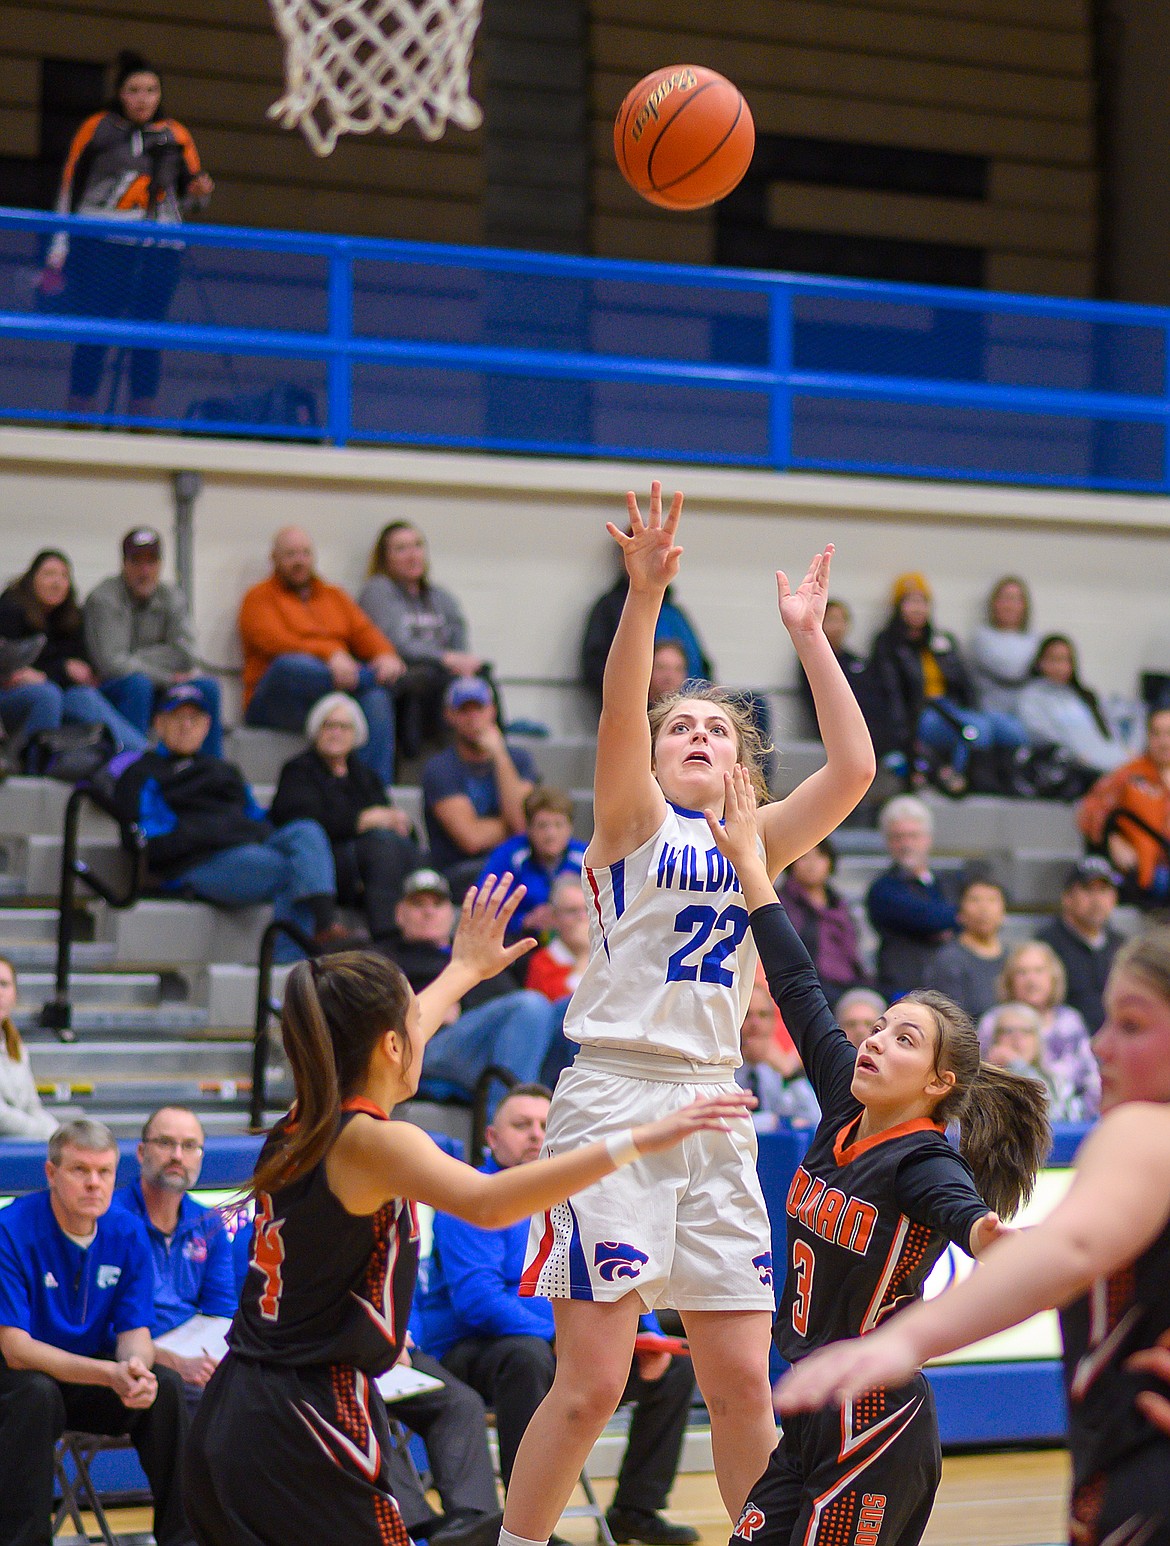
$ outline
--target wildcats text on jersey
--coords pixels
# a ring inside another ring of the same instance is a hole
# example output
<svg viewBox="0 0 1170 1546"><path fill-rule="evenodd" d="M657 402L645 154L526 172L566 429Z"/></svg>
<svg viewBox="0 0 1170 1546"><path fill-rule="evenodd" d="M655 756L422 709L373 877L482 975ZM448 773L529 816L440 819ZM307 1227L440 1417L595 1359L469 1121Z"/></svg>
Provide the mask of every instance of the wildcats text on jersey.
<svg viewBox="0 0 1170 1546"><path fill-rule="evenodd" d="M741 887L730 862L715 848L699 849L692 845L677 847L665 843L659 856L655 883L659 889L666 889L706 893L721 892L741 892Z"/></svg>
<svg viewBox="0 0 1170 1546"><path fill-rule="evenodd" d="M878 1216L878 1208L860 1198L848 1197L836 1187L827 1186L823 1178L811 1176L802 1164L794 1174L786 1201L786 1211L819 1237L860 1255L866 1255Z"/></svg>

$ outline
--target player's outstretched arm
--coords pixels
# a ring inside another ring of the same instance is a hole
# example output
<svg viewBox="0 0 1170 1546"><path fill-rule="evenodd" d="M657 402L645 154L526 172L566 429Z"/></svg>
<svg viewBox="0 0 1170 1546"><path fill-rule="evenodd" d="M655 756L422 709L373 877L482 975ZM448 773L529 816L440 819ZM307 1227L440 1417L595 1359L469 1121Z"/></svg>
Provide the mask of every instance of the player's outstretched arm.
<svg viewBox="0 0 1170 1546"><path fill-rule="evenodd" d="M734 866L749 912L777 901L776 891L759 852L759 821L756 798L749 773L743 764L737 764L731 772L724 775L724 808L722 821L714 810L705 810L704 814L714 842L723 855Z"/></svg>
<svg viewBox="0 0 1170 1546"><path fill-rule="evenodd" d="M664 517L660 482L651 484L648 518L644 522L635 493L626 493L630 536L609 521L606 529L621 549L630 584L604 672L595 779L595 830L591 845L591 861L603 865L626 855L649 837L662 820L666 803L651 773L651 743L647 711L655 632L666 589L677 574L683 550L675 544L684 498L677 491Z"/></svg>
<svg viewBox="0 0 1170 1546"><path fill-rule="evenodd" d="M496 975L533 949L538 941L529 937L507 947L503 942L507 927L527 889L521 884L509 892L513 877L507 872L503 876L486 875L479 886L473 886L466 893L452 947L451 961L441 974L418 995L421 1039L426 1042L444 1022L447 1012L478 983Z"/></svg>
<svg viewBox="0 0 1170 1546"><path fill-rule="evenodd" d="M786 799L764 808L760 816L760 829L766 848L768 872L773 876L832 832L857 805L872 782L876 768L872 742L856 698L823 631L823 622L833 548L832 543L814 557L800 586L793 592L783 571L776 573L780 612L812 690L827 763L808 778Z"/></svg>
<svg viewBox="0 0 1170 1546"><path fill-rule="evenodd" d="M343 1151L343 1162L330 1177L331 1187L350 1212L373 1212L391 1197L406 1196L490 1230L500 1228L549 1208L636 1158L672 1147L694 1133L709 1130L727 1131L733 1122L746 1116L757 1102L744 1090L701 1099L658 1121L636 1127L610 1140L514 1167L488 1176L444 1154L424 1132L405 1122L382 1122L358 1116L343 1132L333 1152Z"/></svg>
<svg viewBox="0 0 1170 1546"><path fill-rule="evenodd" d="M1016 1232L999 1244L969 1277L932 1300L908 1308L875 1333L816 1352L796 1365L777 1386L777 1407L781 1412L810 1409L845 1400L877 1385L902 1383L925 1362L1003 1330L1044 1309L1063 1306L1085 1291L1094 1279L1114 1273L1142 1253L1164 1228L1170 1213L1170 1110L1134 1103L1109 1114L1083 1145L1074 1182L1063 1201L1041 1225Z"/></svg>

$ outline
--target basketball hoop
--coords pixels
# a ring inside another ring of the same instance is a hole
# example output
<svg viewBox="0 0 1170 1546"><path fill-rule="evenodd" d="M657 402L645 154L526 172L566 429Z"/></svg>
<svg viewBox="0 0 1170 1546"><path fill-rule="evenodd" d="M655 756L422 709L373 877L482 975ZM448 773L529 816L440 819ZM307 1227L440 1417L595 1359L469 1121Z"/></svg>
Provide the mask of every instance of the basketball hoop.
<svg viewBox="0 0 1170 1546"><path fill-rule="evenodd" d="M411 119L428 141L441 137L449 121L470 130L482 122L482 112L468 92L471 55L483 0L268 0L285 47L286 93L267 110L287 128L299 126L316 155L328 156L342 133L395 132Z"/></svg>

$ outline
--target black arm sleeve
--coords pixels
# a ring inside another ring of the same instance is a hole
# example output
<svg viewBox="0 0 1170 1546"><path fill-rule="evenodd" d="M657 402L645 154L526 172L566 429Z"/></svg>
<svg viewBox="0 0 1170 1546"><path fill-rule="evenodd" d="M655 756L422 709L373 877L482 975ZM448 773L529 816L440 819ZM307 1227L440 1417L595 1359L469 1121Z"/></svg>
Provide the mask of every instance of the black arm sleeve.
<svg viewBox="0 0 1170 1546"><path fill-rule="evenodd" d="M850 1092L857 1052L836 1024L810 957L780 902L757 908L749 917L771 994L794 1041L825 1118L845 1119L855 1114L859 1106Z"/></svg>
<svg viewBox="0 0 1170 1546"><path fill-rule="evenodd" d="M899 1209L913 1220L943 1235L970 1255L969 1237L973 1224L990 1210L976 1189L971 1171L965 1160L942 1141L910 1152L899 1167L895 1184L895 1193Z"/></svg>

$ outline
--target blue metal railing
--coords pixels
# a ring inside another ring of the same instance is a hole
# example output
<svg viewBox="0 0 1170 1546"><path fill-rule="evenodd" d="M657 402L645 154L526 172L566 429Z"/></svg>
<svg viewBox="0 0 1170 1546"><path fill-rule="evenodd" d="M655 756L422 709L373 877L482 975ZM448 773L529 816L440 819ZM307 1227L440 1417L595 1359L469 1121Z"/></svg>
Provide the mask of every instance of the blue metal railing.
<svg viewBox="0 0 1170 1546"><path fill-rule="evenodd" d="M0 209L0 418L9 422L72 423L350 443L413 445L924 476L1153 492L1170 492L1170 311L1092 302L367 239L200 226L160 229ZM36 284L48 240L64 229L71 242L62 295L44 295ZM148 363L162 354L157 391ZM148 277L169 264L167 282Z"/></svg>

